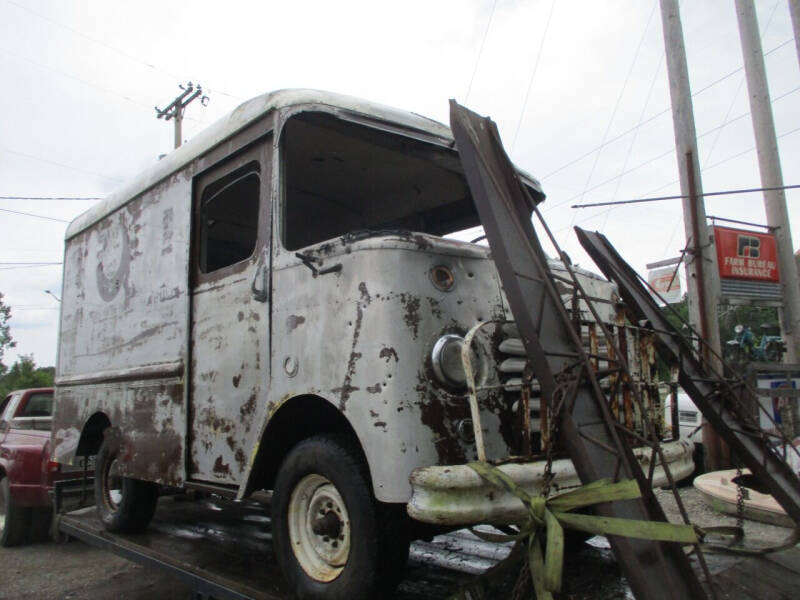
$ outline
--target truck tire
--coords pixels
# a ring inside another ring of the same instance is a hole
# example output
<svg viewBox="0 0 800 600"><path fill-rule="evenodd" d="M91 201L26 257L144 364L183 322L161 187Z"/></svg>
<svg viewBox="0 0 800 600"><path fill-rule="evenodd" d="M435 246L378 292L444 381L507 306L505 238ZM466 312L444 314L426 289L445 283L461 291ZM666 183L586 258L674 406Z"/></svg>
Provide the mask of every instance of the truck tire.
<svg viewBox="0 0 800 600"><path fill-rule="evenodd" d="M96 459L94 491L97 514L107 531L114 532L135 532L145 529L153 516L158 498L158 484L120 476L118 468L119 443L108 437L102 443Z"/></svg>
<svg viewBox="0 0 800 600"><path fill-rule="evenodd" d="M26 538L30 524L30 511L25 507L19 506L13 499L11 495L9 481L7 477L3 477L0 481L0 546L5 547L15 546L21 544Z"/></svg>
<svg viewBox="0 0 800 600"><path fill-rule="evenodd" d="M324 435L306 439L293 448L280 467L276 480L272 503L273 544L277 559L291 590L298 599L355 600L389 596L401 579L408 559L409 539L402 524L405 514L393 506L380 504L374 498L365 459L356 447L344 436Z"/></svg>

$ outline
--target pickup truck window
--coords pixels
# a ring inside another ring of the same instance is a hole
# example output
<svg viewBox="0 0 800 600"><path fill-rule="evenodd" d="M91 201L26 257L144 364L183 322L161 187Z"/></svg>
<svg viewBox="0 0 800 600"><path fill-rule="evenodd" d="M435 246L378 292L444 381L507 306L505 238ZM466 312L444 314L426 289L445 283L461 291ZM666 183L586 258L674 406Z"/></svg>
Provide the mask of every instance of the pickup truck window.
<svg viewBox="0 0 800 600"><path fill-rule="evenodd" d="M479 220L455 150L346 121L328 114L308 112L291 118L283 129L282 144L284 209L282 242L288 250L294 250L353 232L414 231L440 236L477 225Z"/></svg>
<svg viewBox="0 0 800 600"><path fill-rule="evenodd" d="M6 409L9 404L12 397L11 395L5 397L1 402L0 400L0 420L4 418L4 413Z"/></svg>
<svg viewBox="0 0 800 600"><path fill-rule="evenodd" d="M18 417L33 417L52 416L53 397L52 393L34 393L29 396L27 401L18 415Z"/></svg>

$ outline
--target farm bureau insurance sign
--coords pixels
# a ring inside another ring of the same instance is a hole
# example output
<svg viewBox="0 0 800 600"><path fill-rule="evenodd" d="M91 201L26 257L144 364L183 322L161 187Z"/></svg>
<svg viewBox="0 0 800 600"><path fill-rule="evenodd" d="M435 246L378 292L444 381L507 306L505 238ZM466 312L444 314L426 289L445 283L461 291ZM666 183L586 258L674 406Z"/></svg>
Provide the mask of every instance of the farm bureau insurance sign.
<svg viewBox="0 0 800 600"><path fill-rule="evenodd" d="M724 279L738 279L762 282L779 282L779 278L776 243L773 235L744 230L714 226L714 232L720 277Z"/></svg>

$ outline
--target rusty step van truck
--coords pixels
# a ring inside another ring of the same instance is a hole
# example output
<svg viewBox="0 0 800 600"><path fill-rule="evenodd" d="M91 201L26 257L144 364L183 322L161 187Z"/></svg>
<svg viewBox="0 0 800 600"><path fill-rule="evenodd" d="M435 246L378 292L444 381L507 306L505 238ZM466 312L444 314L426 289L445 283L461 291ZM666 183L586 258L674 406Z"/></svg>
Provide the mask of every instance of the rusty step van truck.
<svg viewBox="0 0 800 600"><path fill-rule="evenodd" d="M573 465L543 428L547 411L534 382L527 384L529 415L520 414L525 355L488 247L449 236L480 224L449 128L425 117L345 96L306 90L283 90L249 100L69 224L66 236L53 435L54 458L67 464L96 454L95 498L98 516L111 532L145 529L156 508L159 486L201 490L241 500L257 490L271 490L273 544L289 587L300 598L350 599L379 597L402 577L410 538L432 531L478 523L509 524L525 514L517 498L491 489L466 465L477 457L460 348L468 331L483 322L470 345L486 456L532 494L541 488L546 444L554 445L552 491L579 484ZM635 372L631 381L604 380L615 416L634 429L643 419L642 409L630 403L630 385L645 391L649 416L663 414L655 379L652 341L621 318L613 284L582 270L582 283L600 303L602 318L623 340ZM589 315L562 282L558 283L594 357L604 352ZM663 446L675 477L692 471L691 441L677 440ZM521 173L532 197L545 199L538 181ZM655 482L665 480L659 465Z"/></svg>

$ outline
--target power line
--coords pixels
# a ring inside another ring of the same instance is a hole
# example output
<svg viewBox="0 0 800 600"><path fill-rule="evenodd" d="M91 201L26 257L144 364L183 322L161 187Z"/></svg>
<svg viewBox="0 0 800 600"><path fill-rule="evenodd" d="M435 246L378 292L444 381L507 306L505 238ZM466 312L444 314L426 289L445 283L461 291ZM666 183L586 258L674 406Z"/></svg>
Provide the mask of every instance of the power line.
<svg viewBox="0 0 800 600"><path fill-rule="evenodd" d="M468 102L470 94L483 52L485 43L488 35L495 12L497 0L494 0L491 13L483 36L476 61L465 98L465 103Z"/></svg>
<svg viewBox="0 0 800 600"><path fill-rule="evenodd" d="M129 60L140 64L152 70L159 72L176 80L181 80L182 77L126 52L119 48L88 35L81 31L43 14L12 0L5 1L39 18L68 31L93 43L97 44L113 51L123 57ZM215 88L207 88L208 91L229 97L242 102L243 98Z"/></svg>
<svg viewBox="0 0 800 600"><path fill-rule="evenodd" d="M21 266L44 265L60 265L64 263L60 262L53 262L33 261L28 262L0 262L0 265L5 266Z"/></svg>
<svg viewBox="0 0 800 600"><path fill-rule="evenodd" d="M47 163L64 168L78 172L103 178L104 179L115 182L120 182L122 178L109 176L97 172L65 164L38 156L25 153L9 149L4 147L0 147L0 151L38 161Z"/></svg>
<svg viewBox="0 0 800 600"><path fill-rule="evenodd" d="M666 108L650 117L644 121L608 140L603 144L579 156L544 176L540 177L540 181L544 181L556 174L577 163L612 143L629 134L648 123L670 112L671 108ZM734 70L714 81L692 94L693 98L743 70L743 66ZM793 37L764 53L765 57L789 44L794 42Z"/></svg>
<svg viewBox="0 0 800 600"><path fill-rule="evenodd" d="M674 147L647 160L623 172L616 176L603 181L589 188L586 192L592 191L613 182L619 178L650 164L675 152ZM700 139L749 115L749 111L721 125L713 128L697 136ZM754 146L743 151L738 154L715 163L704 168L701 172L713 168L737 157L752 151L756 147ZM546 208L543 212L549 212L556 208L574 200L584 195L584 192L572 196L560 202L554 204ZM773 104L779 100L784 98L800 90L800 86L776 97L772 101ZM778 136L779 139L793 133L797 130L792 130Z"/></svg>
<svg viewBox="0 0 800 600"><path fill-rule="evenodd" d="M657 197L625 200L572 205L571 208L585 208L603 206L610 206L661 201L677 199L689 198L689 195L672 195ZM706 197L741 194L757 192L783 190L800 188L800 185L787 185L783 186L728 190L715 192L704 192L699 196Z"/></svg>
<svg viewBox="0 0 800 600"><path fill-rule="evenodd" d="M26 216L48 220L55 221L63 223L69 223L70 221L47 216L8 209L0 208L0 211L14 214Z"/></svg>
<svg viewBox="0 0 800 600"><path fill-rule="evenodd" d="M32 200L39 201L37 200L48 201L97 201L102 200L102 198L96 197L67 197L45 196L0 196L0 199L7 200Z"/></svg>
<svg viewBox="0 0 800 600"><path fill-rule="evenodd" d="M637 62L654 14L658 5L657 0L653 2L653 7L649 16L647 24L643 32L632 61L628 70L621 90L617 98L601 142L601 146L604 146L620 104L623 97L634 68ZM581 198L585 195L588 189L600 158L602 149L595 154L593 163L585 182ZM627 157L622 170L623 173L627 165ZM633 139L634 143L638 132L638 128ZM622 178L619 178L617 189ZM575 213L573 213L572 221L574 221ZM572 222L569 226L571 230Z"/></svg>
<svg viewBox="0 0 800 600"><path fill-rule="evenodd" d="M701 173L705 173L707 171L755 150L755 145L749 148L732 156L726 158L714 164L701 169ZM591 220L600 216L605 211L602 211L580 220L577 220L576 225ZM777 140L782 138L800 131L800 126L777 136ZM656 189L660 189L678 183L678 180L674 180L670 183L662 186ZM558 230L554 233L560 233L568 228L566 227Z"/></svg>
<svg viewBox="0 0 800 600"><path fill-rule="evenodd" d="M71 74L57 68L49 66L29 58L0 47L0 52L7 54L19 60L25 61L40 68L57 74L76 81L82 84L99 90L103 92L120 98L137 106L150 109L148 104L121 93ZM197 121L197 119L187 117L192 120Z"/></svg>
<svg viewBox="0 0 800 600"><path fill-rule="evenodd" d="M534 65L528 84L524 98L521 112L515 130L511 147L512 154L513 153L524 116L527 108L529 96L535 76L538 70L539 63L541 58L544 45L550 25L555 6L556 0L552 0L550 9L546 24L542 36Z"/></svg>

